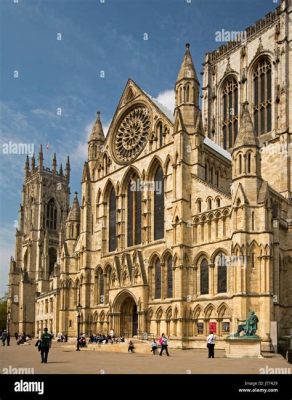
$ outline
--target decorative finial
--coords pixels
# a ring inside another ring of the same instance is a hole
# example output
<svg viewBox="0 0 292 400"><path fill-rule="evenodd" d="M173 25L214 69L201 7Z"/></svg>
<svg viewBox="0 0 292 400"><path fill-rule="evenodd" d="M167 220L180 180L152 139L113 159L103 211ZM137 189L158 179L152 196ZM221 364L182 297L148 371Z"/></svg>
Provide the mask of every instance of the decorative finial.
<svg viewBox="0 0 292 400"><path fill-rule="evenodd" d="M186 43L185 46L188 51L190 47L190 44L188 43Z"/></svg>

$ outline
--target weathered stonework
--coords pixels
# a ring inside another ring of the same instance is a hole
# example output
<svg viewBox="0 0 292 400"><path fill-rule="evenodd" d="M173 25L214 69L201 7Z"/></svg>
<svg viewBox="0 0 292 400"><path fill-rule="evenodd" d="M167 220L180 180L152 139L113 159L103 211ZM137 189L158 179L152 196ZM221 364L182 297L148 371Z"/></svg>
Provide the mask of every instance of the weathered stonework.
<svg viewBox="0 0 292 400"><path fill-rule="evenodd" d="M42 165L30 169L27 164L20 218L20 227L16 235L16 256L11 262L9 304L12 314L11 330L37 334L46 325L55 333L60 331L71 336L76 336L76 306L79 301L82 307L81 330L87 334L105 332L113 328L117 334L140 335L146 332L157 336L164 332L170 336L172 345L180 347L205 347L205 338L210 329L216 330L219 348L224 346L223 338L236 331L239 321L246 319L249 309L254 310L259 318L258 334L262 340L262 349L271 349L271 323L277 322L279 335L287 334L292 325L292 229L290 141L292 123L291 54L291 0L282 2L274 14L249 30L247 41L206 55L204 67L202 116L199 107L199 84L188 46L175 84L176 106L173 116L129 79L126 86L105 139L99 114L88 141L88 159L83 166L81 207L76 196L68 214L69 179L70 165L66 169L66 176L42 169ZM256 137L253 124L252 70L262 54L270 58L272 66L272 131ZM221 83L232 73L239 82L238 134L231 149L222 149ZM129 182L157 182L159 168L163 173L164 210L161 225L163 236L156 239L158 230L155 213L157 197L149 185L141 191L141 197L129 197ZM56 229L48 229L43 216L52 197L58 213ZM272 153L262 148L264 142L268 147L285 142L287 152ZM48 267L49 247L55 247L58 256L50 275ZM129 221L134 217L133 238L129 239ZM142 145L137 147L136 135L141 135ZM61 191L54 189L56 183L62 183ZM138 201L142 209L135 214ZM114 217L110 204L115 205Z"/></svg>

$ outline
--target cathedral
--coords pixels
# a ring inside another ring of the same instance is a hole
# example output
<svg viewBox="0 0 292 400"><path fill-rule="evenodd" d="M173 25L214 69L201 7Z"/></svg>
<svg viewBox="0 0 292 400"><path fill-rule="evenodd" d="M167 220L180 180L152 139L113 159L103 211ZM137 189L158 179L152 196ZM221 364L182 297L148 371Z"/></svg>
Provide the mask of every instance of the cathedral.
<svg viewBox="0 0 292 400"><path fill-rule="evenodd" d="M80 330L86 334L108 333L112 328L117 335L141 338L157 336L164 332L170 339L170 346L181 348L203 348L209 331L217 334L217 348L225 348L224 339L238 327L252 309L259 318L258 333L263 351L276 349L278 337L289 333L292 323L292 168L291 160L292 114L292 0L282 0L278 7L246 30L240 39L222 45L205 56L201 89L188 43L175 82L175 108L173 113L160 104L130 78L127 82L105 138L99 112L88 139L88 157L84 163L80 196L75 194L70 208L70 162L68 157L64 171L54 156L51 169L44 166L42 146L36 161L34 157L25 161L25 173L16 239L15 255L10 261L8 307L11 313L10 332L24 332L37 336L46 326L54 334L62 332L70 337L77 336L77 309L80 309Z"/></svg>

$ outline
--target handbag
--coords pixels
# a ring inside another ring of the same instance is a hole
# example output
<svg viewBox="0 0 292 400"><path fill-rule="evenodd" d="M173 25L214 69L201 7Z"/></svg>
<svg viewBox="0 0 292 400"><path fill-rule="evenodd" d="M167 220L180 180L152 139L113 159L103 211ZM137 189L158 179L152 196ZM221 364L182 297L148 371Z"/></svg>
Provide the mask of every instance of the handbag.
<svg viewBox="0 0 292 400"><path fill-rule="evenodd" d="M38 351L42 350L41 349L41 340L37 340L36 344L35 342L35 347L38 347Z"/></svg>

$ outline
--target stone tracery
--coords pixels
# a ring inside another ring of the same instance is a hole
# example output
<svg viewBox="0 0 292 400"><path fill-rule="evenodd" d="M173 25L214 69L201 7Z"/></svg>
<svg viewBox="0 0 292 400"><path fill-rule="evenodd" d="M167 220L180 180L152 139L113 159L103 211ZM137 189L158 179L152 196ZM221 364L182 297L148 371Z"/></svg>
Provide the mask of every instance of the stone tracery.
<svg viewBox="0 0 292 400"><path fill-rule="evenodd" d="M121 162L128 162L132 160L138 156L141 152L145 146L147 140L150 127L150 117L148 109L145 107L141 106L132 110L126 114L119 126L116 133L114 143L114 149L117 160Z"/></svg>

